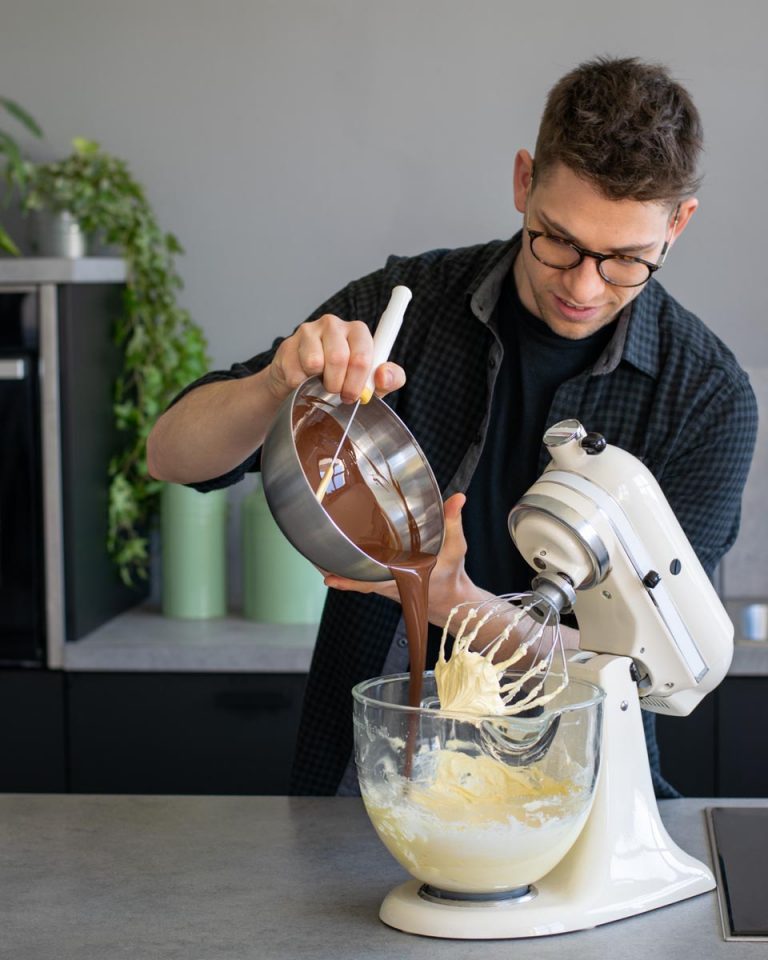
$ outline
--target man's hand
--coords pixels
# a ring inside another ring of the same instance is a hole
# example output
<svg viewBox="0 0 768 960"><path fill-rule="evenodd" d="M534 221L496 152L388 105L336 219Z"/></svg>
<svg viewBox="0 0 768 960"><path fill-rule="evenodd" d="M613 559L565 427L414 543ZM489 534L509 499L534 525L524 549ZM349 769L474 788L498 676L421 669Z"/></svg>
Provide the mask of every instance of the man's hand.
<svg viewBox="0 0 768 960"><path fill-rule="evenodd" d="M362 392L373 360L373 337L367 326L359 321L344 321L330 314L325 314L317 320L305 323L281 343L268 370L269 375L268 384L275 398L281 401L308 377L319 376L328 392L340 395L343 401L349 403L356 401ZM374 373L374 381L377 395L381 396L398 389L405 383L405 372L396 364L388 362L380 365Z"/></svg>
<svg viewBox="0 0 768 960"><path fill-rule="evenodd" d="M430 622L443 626L451 610L456 604L469 600L481 600L491 595L475 586L466 574L464 563L467 548L460 515L466 499L465 494L455 494L444 503L445 529L445 539L430 580L428 614ZM323 580L327 586L334 589L378 594L399 602L400 597L394 580L374 582L352 580L328 573Z"/></svg>

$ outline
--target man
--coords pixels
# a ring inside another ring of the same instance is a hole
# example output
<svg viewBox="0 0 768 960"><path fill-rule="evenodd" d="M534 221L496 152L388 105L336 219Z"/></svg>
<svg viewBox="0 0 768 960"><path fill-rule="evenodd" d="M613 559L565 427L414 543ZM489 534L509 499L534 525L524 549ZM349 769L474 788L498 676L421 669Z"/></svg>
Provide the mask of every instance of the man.
<svg viewBox="0 0 768 960"><path fill-rule="evenodd" d="M377 272L349 284L271 350L193 384L157 423L147 446L151 474L207 490L234 482L258 466L259 446L280 403L305 377L321 374L326 388L351 403L360 395L371 361L371 334L395 284L410 286L414 296L390 361L375 372L375 384L409 426L427 455L446 500L446 543L431 581L430 620L439 625L455 602L485 591L500 593L528 589L531 573L506 534L506 514L547 464L541 440L546 426L571 416L642 459L656 476L705 568L711 573L737 535L741 495L756 438L756 404L747 378L723 343L664 291L654 277L696 211L697 166L702 140L700 118L687 92L663 68L633 59L600 58L575 68L550 91L533 156L521 149L514 160L514 198L524 229L510 240L407 258L393 257ZM329 592L310 673L294 769L294 792L320 794L354 791L350 688L365 677L407 669L401 614L391 585L359 584L328 575ZM657 794L676 795L660 774L651 715L646 715L646 732Z"/></svg>

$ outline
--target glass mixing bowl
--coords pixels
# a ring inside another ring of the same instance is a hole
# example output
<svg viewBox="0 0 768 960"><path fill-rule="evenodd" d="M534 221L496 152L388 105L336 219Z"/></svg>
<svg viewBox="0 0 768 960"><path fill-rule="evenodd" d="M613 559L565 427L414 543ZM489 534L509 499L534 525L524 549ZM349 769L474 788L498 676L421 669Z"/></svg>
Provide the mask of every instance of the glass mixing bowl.
<svg viewBox="0 0 768 960"><path fill-rule="evenodd" d="M544 708L519 716L469 717L439 713L433 672L425 673L421 707L408 707L408 674L369 679L353 688L355 752L362 797L377 834L399 863L414 877L437 891L492 895L531 885L549 872L567 854L584 825L592 803L599 765L603 690L586 682L573 680ZM558 688L561 677L550 674L544 692Z"/></svg>

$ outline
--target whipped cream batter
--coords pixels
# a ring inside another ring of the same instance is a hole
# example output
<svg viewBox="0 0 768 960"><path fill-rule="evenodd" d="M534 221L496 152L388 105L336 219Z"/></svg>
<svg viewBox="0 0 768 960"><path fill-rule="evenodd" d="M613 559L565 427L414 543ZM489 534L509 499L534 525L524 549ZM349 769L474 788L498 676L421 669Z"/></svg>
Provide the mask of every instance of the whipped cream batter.
<svg viewBox="0 0 768 960"><path fill-rule="evenodd" d="M582 828L589 807L584 792L569 781L557 781L536 766L511 767L488 756L471 754L454 750L438 750L428 757L435 766L431 777L407 784L393 797L391 783L362 788L365 805L378 834L394 857L416 878L446 891L473 893L501 892L535 882L547 873L566 855Z"/></svg>
<svg viewBox="0 0 768 960"><path fill-rule="evenodd" d="M445 657L447 628L460 609L454 608L444 631L435 674L440 712L446 714L445 723L457 715L478 727L478 738L469 742L445 740L439 747L425 739L418 750L411 777L399 777L393 768L376 782L360 782L365 805L377 832L394 857L417 879L446 891L470 893L497 893L534 883L556 866L578 837L590 808L590 789L566 777L557 779L536 764L518 766L483 751L480 727L490 717L507 716L551 701L567 684L566 676L547 693L542 692L554 651L548 650L515 679L505 679L510 667L521 659L542 636L535 623L510 658L494 663L498 651L526 615L526 608L505 607L505 629L481 650L471 649L483 627L501 610L499 603L468 609L457 632L450 658Z"/></svg>

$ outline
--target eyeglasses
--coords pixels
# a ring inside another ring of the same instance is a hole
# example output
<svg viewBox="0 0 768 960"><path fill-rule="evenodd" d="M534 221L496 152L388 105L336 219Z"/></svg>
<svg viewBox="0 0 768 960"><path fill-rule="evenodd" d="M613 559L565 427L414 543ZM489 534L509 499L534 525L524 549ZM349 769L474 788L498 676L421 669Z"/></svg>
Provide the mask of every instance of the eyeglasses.
<svg viewBox="0 0 768 960"><path fill-rule="evenodd" d="M680 208L677 206L670 236L666 239L657 262L653 263L640 258L615 254L609 255L593 252L565 239L525 227L533 256L544 265L561 270L573 269L581 264L586 256L596 260L599 274L608 284L625 287L641 286L649 280L652 274L663 266L671 241L671 237L678 223Z"/></svg>

